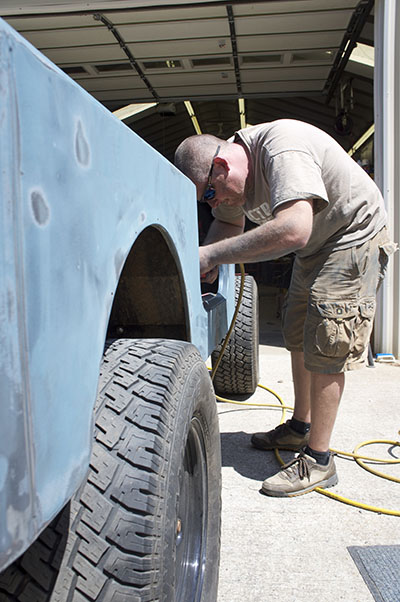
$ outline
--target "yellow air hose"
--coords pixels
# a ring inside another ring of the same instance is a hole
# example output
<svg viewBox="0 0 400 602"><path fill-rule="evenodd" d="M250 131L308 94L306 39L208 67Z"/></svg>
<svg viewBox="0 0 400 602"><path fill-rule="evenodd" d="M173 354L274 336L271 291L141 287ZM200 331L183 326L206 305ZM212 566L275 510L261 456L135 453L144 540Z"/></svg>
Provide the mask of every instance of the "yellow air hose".
<svg viewBox="0 0 400 602"><path fill-rule="evenodd" d="M331 449L330 451L339 456L351 457L364 469L379 477L399 483L400 479L391 476L373 469L365 464L363 460L377 463L392 464L396 464L400 463L400 459L385 459L363 456L357 453L360 448L373 444L385 444L397 447L400 447L400 442L398 441L376 439L363 442L357 445L352 453ZM293 411L293 407L286 406L280 396L273 390L259 383L257 386L272 394L279 402L279 404L251 403L236 401L224 398L216 395L217 400L221 402L242 406L278 408L282 411L281 418L281 424L286 420L286 411ZM315 491L326 496L346 504L366 510L394 516L400 516L400 511L377 507L353 500L339 495L320 487L316 487ZM238 299L233 317L218 358L213 368L211 375L212 380L213 380L233 330L242 299L243 295L245 274L244 265L240 263L241 281ZM275 454L279 463L283 465L284 463L277 449L275 449Z"/></svg>

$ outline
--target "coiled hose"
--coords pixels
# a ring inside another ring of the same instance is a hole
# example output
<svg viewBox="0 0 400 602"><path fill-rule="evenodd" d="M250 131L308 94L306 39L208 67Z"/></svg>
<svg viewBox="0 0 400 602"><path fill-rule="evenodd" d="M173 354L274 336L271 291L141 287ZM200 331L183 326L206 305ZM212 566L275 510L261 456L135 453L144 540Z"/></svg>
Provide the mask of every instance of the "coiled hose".
<svg viewBox="0 0 400 602"><path fill-rule="evenodd" d="M353 458L357 463L360 466L371 473L382 478L395 482L400 483L400 479L373 469L365 464L364 460L377 463L388 464L396 464L400 463L400 459L384 459L366 456L361 455L357 453L360 448L373 444L386 444L395 447L400 447L400 442L398 441L375 439L363 442L357 445L352 453L334 449L329 450L336 455ZM339 495L320 487L316 487L315 491L326 496L346 504L366 510L394 516L400 516L400 511L377 507L353 500ZM260 383L256 386L263 389L273 395L278 400L279 404L257 403L239 402L218 396L216 396L217 400L226 403L243 406L260 407L280 408L282 412L281 417L281 424L286 420L286 411L291 411L295 408L285 405L278 393ZM212 381L213 380L233 330L242 299L243 295L245 273L243 264L240 264L241 281L238 299L233 317L230 326L211 374ZM276 448L275 454L279 463L283 466L284 462Z"/></svg>

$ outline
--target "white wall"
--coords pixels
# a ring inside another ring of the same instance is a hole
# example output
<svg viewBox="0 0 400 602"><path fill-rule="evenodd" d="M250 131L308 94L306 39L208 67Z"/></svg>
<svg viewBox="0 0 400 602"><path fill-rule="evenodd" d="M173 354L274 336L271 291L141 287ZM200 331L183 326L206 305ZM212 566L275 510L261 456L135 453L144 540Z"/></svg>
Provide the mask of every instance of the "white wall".
<svg viewBox="0 0 400 602"><path fill-rule="evenodd" d="M375 0L375 89L374 93L375 111L375 179L383 194L388 214L389 230L393 241L399 242L400 226L400 122L399 114L400 110L400 5L397 0ZM398 359L400 352L400 319L399 315L400 299L399 295L400 277L400 268L399 251L392 258L386 278L378 297L378 309L375 324L374 350L378 353L392 353Z"/></svg>

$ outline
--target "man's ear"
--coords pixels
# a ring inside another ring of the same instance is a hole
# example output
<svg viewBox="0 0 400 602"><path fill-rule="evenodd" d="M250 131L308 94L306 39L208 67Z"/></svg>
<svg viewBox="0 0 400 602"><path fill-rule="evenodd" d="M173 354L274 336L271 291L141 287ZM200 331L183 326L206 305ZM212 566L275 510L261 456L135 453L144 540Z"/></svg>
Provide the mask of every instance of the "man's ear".
<svg viewBox="0 0 400 602"><path fill-rule="evenodd" d="M214 160L214 164L222 168L226 173L227 174L229 173L230 169L228 162L223 157L217 156Z"/></svg>

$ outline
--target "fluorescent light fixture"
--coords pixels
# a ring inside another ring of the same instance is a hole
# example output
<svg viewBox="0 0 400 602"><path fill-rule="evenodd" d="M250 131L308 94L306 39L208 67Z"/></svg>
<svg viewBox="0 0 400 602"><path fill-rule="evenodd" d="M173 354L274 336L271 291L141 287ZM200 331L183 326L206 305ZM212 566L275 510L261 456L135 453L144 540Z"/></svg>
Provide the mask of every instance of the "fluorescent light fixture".
<svg viewBox="0 0 400 602"><path fill-rule="evenodd" d="M246 121L245 110L245 102L243 98L239 98L238 101L239 112L240 120L240 125L241 129L243 129L247 127Z"/></svg>
<svg viewBox="0 0 400 602"><path fill-rule="evenodd" d="M142 103L130 104L115 111L113 113L118 119L123 120L134 115L144 111L156 105L158 103L154 102L152 103Z"/></svg>
<svg viewBox="0 0 400 602"><path fill-rule="evenodd" d="M188 101L184 101L184 104L187 111L192 121L195 130L197 134L202 134L202 132L198 121L196 116L192 105L190 101L186 100Z"/></svg>
<svg viewBox="0 0 400 602"><path fill-rule="evenodd" d="M351 148L347 153L351 156L369 139L374 133L375 128L373 123L370 127L357 141Z"/></svg>
<svg viewBox="0 0 400 602"><path fill-rule="evenodd" d="M361 43L357 43L350 56L349 60L369 66L374 68L374 47Z"/></svg>

